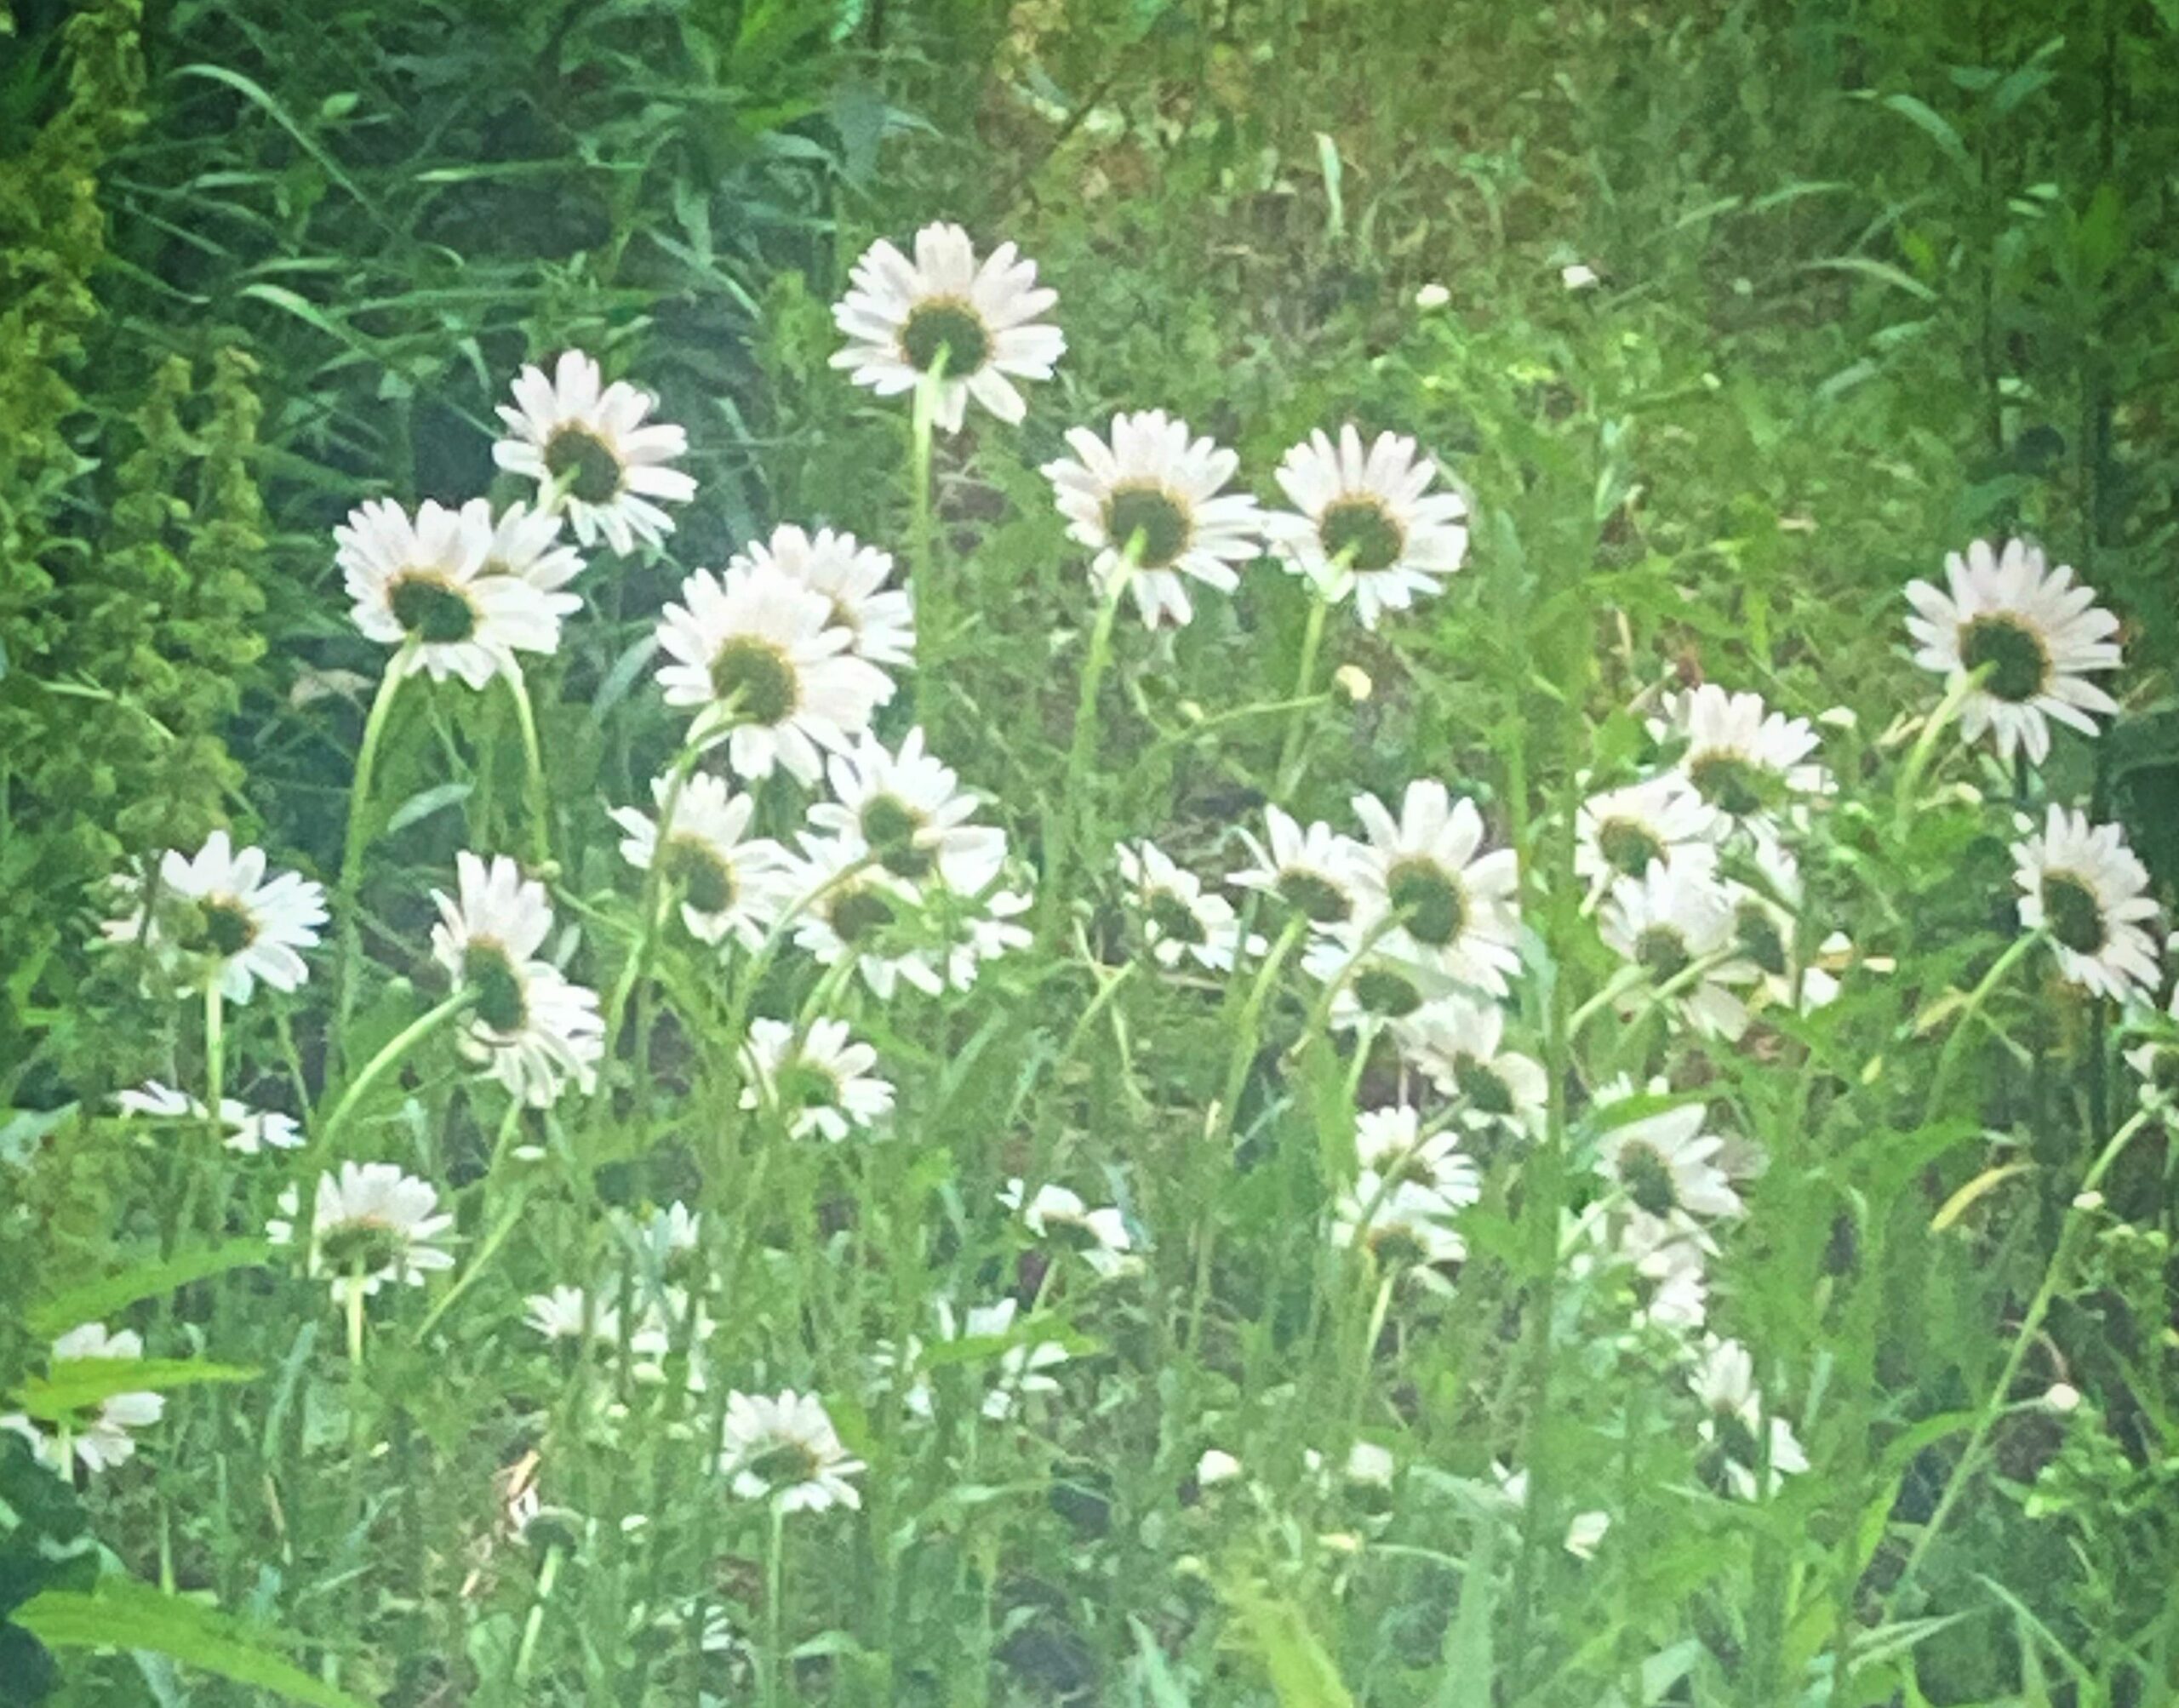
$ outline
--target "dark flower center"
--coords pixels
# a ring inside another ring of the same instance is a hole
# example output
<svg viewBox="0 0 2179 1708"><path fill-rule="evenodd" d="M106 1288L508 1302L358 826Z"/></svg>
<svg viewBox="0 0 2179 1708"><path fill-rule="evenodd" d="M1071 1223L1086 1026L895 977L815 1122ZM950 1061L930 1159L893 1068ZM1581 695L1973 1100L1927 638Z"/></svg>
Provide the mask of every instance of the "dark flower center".
<svg viewBox="0 0 2179 1708"><path fill-rule="evenodd" d="M1422 995L1414 984L1395 972L1379 965L1365 968L1354 978L1350 987L1356 1001L1366 1013L1386 1019L1401 1019L1413 1013L1422 1005Z"/></svg>
<svg viewBox="0 0 2179 1708"><path fill-rule="evenodd" d="M822 1109L839 1106L842 1091L838 1079L825 1067L798 1057L785 1064L775 1077L775 1096L781 1106L786 1109Z"/></svg>
<svg viewBox="0 0 2179 1708"><path fill-rule="evenodd" d="M1063 1249L1077 1253L1086 1253L1102 1248L1103 1244L1095 1230L1085 1220L1072 1216L1047 1215L1045 1219L1044 1237Z"/></svg>
<svg viewBox="0 0 2179 1708"><path fill-rule="evenodd" d="M1678 930L1668 926L1653 925L1642 931L1635 940L1634 960L1650 973L1659 984L1666 983L1685 971L1694 960L1684 937Z"/></svg>
<svg viewBox="0 0 2179 1708"><path fill-rule="evenodd" d="M1289 868L1279 874L1276 887L1278 895L1309 920L1320 924L1335 923L1347 919L1352 912L1351 898L1337 885L1319 874L1301 868Z"/></svg>
<svg viewBox="0 0 2179 1708"><path fill-rule="evenodd" d="M686 903L699 913L718 915L728 911L735 901L737 888L732 869L710 844L693 837L674 837L669 840L663 859L662 874L668 883L678 888Z"/></svg>
<svg viewBox="0 0 2179 1708"><path fill-rule="evenodd" d="M2147 1079L2151 1088L2165 1100L2179 1100L2179 1048L2158 1046L2151 1058Z"/></svg>
<svg viewBox="0 0 2179 1708"><path fill-rule="evenodd" d="M1688 766L1689 781L1706 803L1737 819L1761 810L1770 800L1770 774L1741 755L1724 751L1701 754Z"/></svg>
<svg viewBox="0 0 2179 1708"><path fill-rule="evenodd" d="M1467 907L1464 892L1450 874L1433 861L1416 857L1395 863L1385 881L1388 898L1410 936L1433 947L1447 947L1460 935L1465 923Z"/></svg>
<svg viewBox="0 0 2179 1708"><path fill-rule="evenodd" d="M1404 533L1375 498L1359 497L1340 500L1326 507L1318 524L1321 546L1329 560L1345 563L1351 570L1362 574L1385 570L1398 562L1404 548Z"/></svg>
<svg viewBox="0 0 2179 1708"><path fill-rule="evenodd" d="M1496 1116L1511 1116L1515 1111L1514 1097L1510 1085L1493 1067L1473 1056L1462 1054L1455 1059L1453 1077L1458 1090L1478 1112Z"/></svg>
<svg viewBox="0 0 2179 1708"><path fill-rule="evenodd" d="M1366 1242L1374 1257L1386 1267L1405 1267L1419 1265L1427 1260L1428 1248L1415 1229L1404 1222L1393 1222L1373 1227L1365 1237Z"/></svg>
<svg viewBox="0 0 2179 1708"><path fill-rule="evenodd" d="M1787 945L1776 919L1768 908L1753 900L1742 900L1736 911L1736 944L1741 954L1770 975L1783 978L1788 970Z"/></svg>
<svg viewBox="0 0 2179 1708"><path fill-rule="evenodd" d="M397 1230L380 1221L363 1220L337 1224L324 1231L318 1245L326 1266L341 1273L375 1274L396 1265L407 1248L407 1241Z"/></svg>
<svg viewBox="0 0 2179 1708"><path fill-rule="evenodd" d="M479 942L468 945L463 958L463 984L476 994L473 1013L489 1029L503 1035L518 1032L525 1023L527 1011L523 984L505 949L495 943Z"/></svg>
<svg viewBox="0 0 2179 1708"><path fill-rule="evenodd" d="M772 1489L791 1487L813 1480L821 1470L821 1461L815 1451L804 1442L782 1440L765 1448L745 1461L742 1468Z"/></svg>
<svg viewBox="0 0 2179 1708"><path fill-rule="evenodd" d="M1636 1207L1650 1215L1662 1217L1678 1207L1678 1199L1672 1173L1663 1157L1648 1144L1629 1143L1620 1153L1616 1171L1630 1198Z"/></svg>
<svg viewBox="0 0 2179 1708"><path fill-rule="evenodd" d="M2030 701L2044 691L2050 675L2050 658L2039 636L2016 618L2008 614L1987 614L1976 617L1962 626L1957 640L1963 665L1970 671L1987 666L1989 672L1982 685L1985 693L2013 704Z"/></svg>
<svg viewBox="0 0 2179 1708"><path fill-rule="evenodd" d="M626 472L615 452L590 430L571 424L556 431L546 446L542 455L547 470L557 483L563 482L569 496L586 504L601 506L612 501L621 491Z"/></svg>
<svg viewBox="0 0 2179 1708"><path fill-rule="evenodd" d="M478 612L469 601L447 582L435 575L418 571L403 571L395 579L389 591L389 605L396 620L408 634L429 644L454 644L470 640L478 628Z"/></svg>
<svg viewBox="0 0 2179 1708"><path fill-rule="evenodd" d="M1599 851L1611 870L1627 877L1641 877L1651 863L1666 860L1669 852L1664 843L1644 825L1627 820L1610 820L1600 825L1596 835Z"/></svg>
<svg viewBox="0 0 2179 1708"><path fill-rule="evenodd" d="M2043 874L2041 893L2046 922L2053 939L2067 949L2085 955L2096 953L2105 945L2106 931L2102 909L2092 888L2073 873L2054 871Z"/></svg>
<svg viewBox="0 0 2179 1708"><path fill-rule="evenodd" d="M891 902L874 890L866 888L845 888L831 899L826 911L826 921L843 942L854 946L874 937L893 923L896 916Z"/></svg>
<svg viewBox="0 0 2179 1708"><path fill-rule="evenodd" d="M969 304L958 299L939 298L920 303L911 311L900 333L900 348L908 364L921 372L929 373L944 354L944 375L964 380L984 368L992 352L992 338L981 315Z"/></svg>
<svg viewBox="0 0 2179 1708"><path fill-rule="evenodd" d="M201 904L202 930L204 942L213 954L223 959L238 955L257 938L259 927L253 915L237 902L228 899L211 898Z"/></svg>
<svg viewBox="0 0 2179 1708"><path fill-rule="evenodd" d="M1126 551L1131 541L1140 541L1133 561L1140 568L1154 570L1169 567L1187 550L1192 531L1188 512L1166 491L1154 484L1120 486L1107 500L1104 517L1107 536L1115 548Z"/></svg>
<svg viewBox="0 0 2179 1708"><path fill-rule="evenodd" d="M768 727L784 722L800 704L799 681L792 664L776 646L752 637L741 636L726 640L712 662L710 675L714 697L722 703L732 700L741 722Z"/></svg>
<svg viewBox="0 0 2179 1708"><path fill-rule="evenodd" d="M1159 891L1150 899L1147 914L1159 939L1190 945L1201 945L1208 940L1203 923L1179 896L1170 891Z"/></svg>
<svg viewBox="0 0 2179 1708"><path fill-rule="evenodd" d="M885 870L912 881L927 875L935 862L932 851L916 844L917 835L926 827L925 818L896 797L883 795L872 798L862 808L858 822L865 840Z"/></svg>

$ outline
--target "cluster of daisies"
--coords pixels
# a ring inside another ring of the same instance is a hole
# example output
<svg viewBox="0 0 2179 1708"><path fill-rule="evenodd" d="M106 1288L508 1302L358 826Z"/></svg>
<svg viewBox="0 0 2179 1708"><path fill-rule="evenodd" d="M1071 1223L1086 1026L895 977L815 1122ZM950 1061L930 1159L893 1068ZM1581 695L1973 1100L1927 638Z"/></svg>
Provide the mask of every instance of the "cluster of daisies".
<svg viewBox="0 0 2179 1708"><path fill-rule="evenodd" d="M1554 1087L1522 1017L1524 871L1473 801L1426 777L1392 802L1356 796L1351 831L1270 808L1241 867L1210 883L1145 840L1116 848L1117 872L1147 961L1180 982L1301 971L1316 1025L1398 1061L1398 1095L1359 1114L1324 1236L1398 1288L1447 1290L1490 1163L1540 1136L1562 1097L1584 1178L1561 1241L1565 1266L1673 1349L1717 1486L1749 1498L1808 1461L1749 1350L1711 1328L1711 1269L1763 1159L1681 1075ZM690 573L656 621L657 689L688 721L681 752L641 803L611 809L642 894L624 986L661 933L677 931L752 989L775 956L798 952L818 968L815 997L795 1016L748 1015L736 1051L742 1108L788 1139L834 1143L886 1130L896 1095L876 1050L831 1009L855 980L878 1000L968 989L986 962L1028 945L1029 883L981 803L913 728L889 743L877 728L916 651L915 604L889 554L842 532L784 525L725 564ZM1800 871L1835 790L1816 724L1709 683L1650 699L1651 763L1580 802L1571 829L1584 911L1613 974L1587 1008L1690 1050L1735 1046L1769 1014L1806 1014L1834 999L1856 951L1820 918ZM517 380L495 461L536 487L526 502L361 506L335 537L357 629L392 650L379 705L417 673L480 691L557 649L589 552L658 547L695 490L680 428L651 420L656 401L575 351ZM1044 473L1101 598L1130 597L1151 627L1192 620L1190 582L1225 592L1267 555L1368 627L1441 591L1467 551L1467 505L1410 437L1315 431L1275 469L1283 508L1234 488L1238 458L1162 410L1072 430ZM863 255L834 317L849 342L834 361L881 396L917 393L937 430L960 430L969 401L1011 424L1065 350L1034 266L1006 244L981 260L960 229L942 224ZM701 1219L679 1204L621 1229L623 1260L596 1281L530 1297L528 1322L553 1343L613 1343L644 1380L720 1394L718 1469L736 1494L792 1511L855 1504L861 1471L817 1397L721 1391L706 1380L701 1349L715 1327L690 1277ZM521 1111L593 1093L622 1008L569 975L579 931L559 924L546 881L506 855L461 853L430 940L460 1053ZM2052 718L2090 735L2116 705L2091 679L2119 666L2118 620L2029 545L1953 557L1945 585L1909 587L1915 661L1944 676L1962 736L2031 765L2048 756ZM323 888L218 834L124 879L106 937L209 1006L300 987L329 914ZM2121 1003L2148 1040L2128 1058L2148 1080L2179 1082L2167 1027L2144 1017L2163 979L2147 875L2118 829L2056 804L2016 846L2020 918L2073 986ZM347 1306L452 1267L452 1220L434 1186L391 1163L345 1160L283 1194L267 1231ZM933 1300L928 1330L872 1349L866 1397L928 1420L950 1403L998 1420L1054 1386L1067 1339L1048 1326L1038 1300ZM1012 1180L999 1197L1025 1242L1101 1283L1138 1270L1141 1234L1119 1204L1093 1206L1062 1182ZM209 1129L237 1154L298 1149L327 1130L219 1095L203 1100L156 1081L121 1100L131 1116ZM62 1462L117 1463L157 1399L123 1394L71 1425L7 1419ZM133 1357L138 1347L91 1324L63 1340L55 1357ZM1386 1450L1364 1441L1347 1461L1350 1481L1389 1476ZM1592 1551L1609 1520L1582 1513L1567 1545ZM1205 1486L1238 1473L1215 1448L1198 1469Z"/></svg>

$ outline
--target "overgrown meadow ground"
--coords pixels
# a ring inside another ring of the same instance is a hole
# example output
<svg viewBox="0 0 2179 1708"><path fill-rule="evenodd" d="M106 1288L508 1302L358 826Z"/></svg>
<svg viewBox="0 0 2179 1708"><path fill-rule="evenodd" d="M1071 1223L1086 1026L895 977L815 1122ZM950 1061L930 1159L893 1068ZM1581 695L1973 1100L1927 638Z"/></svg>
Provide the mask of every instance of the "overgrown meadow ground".
<svg viewBox="0 0 2179 1708"><path fill-rule="evenodd" d="M0 1702L1310 1704L2164 1705L2179 1695L2179 1345L2170 1244L2179 764L2174 41L2169 7L1914 9L1015 4L191 9L20 9L1 151L0 487Z"/></svg>

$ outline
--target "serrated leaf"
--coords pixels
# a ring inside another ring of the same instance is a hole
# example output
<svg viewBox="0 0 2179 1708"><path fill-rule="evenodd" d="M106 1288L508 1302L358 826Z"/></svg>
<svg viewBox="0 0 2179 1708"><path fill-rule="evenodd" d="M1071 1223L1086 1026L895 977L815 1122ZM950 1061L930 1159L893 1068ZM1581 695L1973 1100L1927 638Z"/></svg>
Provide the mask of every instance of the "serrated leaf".
<svg viewBox="0 0 2179 1708"><path fill-rule="evenodd" d="M26 1312L26 1325L41 1339L54 1338L83 1323L100 1321L136 1301L168 1294L190 1283L237 1268L263 1263L271 1249L263 1240L244 1240L179 1254L170 1260L137 1265L107 1277L70 1287L32 1303Z"/></svg>
<svg viewBox="0 0 2179 1708"><path fill-rule="evenodd" d="M254 1380L259 1373L255 1368L192 1359L83 1358L55 1360L48 1376L27 1378L17 1399L20 1408L30 1416L44 1420L56 1420L117 1394L161 1391L208 1383L232 1383Z"/></svg>

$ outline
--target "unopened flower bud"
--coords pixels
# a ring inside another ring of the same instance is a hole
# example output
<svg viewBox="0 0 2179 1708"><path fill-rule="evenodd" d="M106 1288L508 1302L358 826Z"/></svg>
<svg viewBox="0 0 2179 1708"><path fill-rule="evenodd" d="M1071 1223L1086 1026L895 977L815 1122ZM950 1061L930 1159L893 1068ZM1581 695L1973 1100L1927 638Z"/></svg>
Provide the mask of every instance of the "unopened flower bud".
<svg viewBox="0 0 2179 1708"><path fill-rule="evenodd" d="M1333 674L1332 683L1334 692L1351 704L1358 704L1370 700L1374 685L1368 673L1354 664L1339 665Z"/></svg>

